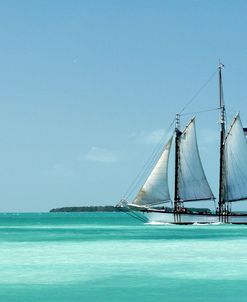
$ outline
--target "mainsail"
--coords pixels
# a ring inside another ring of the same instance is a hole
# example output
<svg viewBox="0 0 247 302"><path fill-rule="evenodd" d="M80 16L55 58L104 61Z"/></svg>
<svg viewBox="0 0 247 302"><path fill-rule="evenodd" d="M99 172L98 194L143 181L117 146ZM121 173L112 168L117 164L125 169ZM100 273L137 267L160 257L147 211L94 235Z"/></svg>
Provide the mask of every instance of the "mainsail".
<svg viewBox="0 0 247 302"><path fill-rule="evenodd" d="M195 119L193 118L182 133L179 138L179 157L178 180L178 195L180 201L194 201L214 199L214 196L206 178L200 158L197 142L195 124Z"/></svg>
<svg viewBox="0 0 247 302"><path fill-rule="evenodd" d="M242 200L247 199L247 143L246 139L239 114L235 118L226 136L224 146L225 163L224 168L224 198L223 200L227 202Z"/></svg>
<svg viewBox="0 0 247 302"><path fill-rule="evenodd" d="M160 204L165 202L170 201L170 195L168 185L168 165L169 155L172 141L172 137L165 146L162 154L151 173L145 183L140 190L133 202L133 204L140 205L149 205Z"/></svg>

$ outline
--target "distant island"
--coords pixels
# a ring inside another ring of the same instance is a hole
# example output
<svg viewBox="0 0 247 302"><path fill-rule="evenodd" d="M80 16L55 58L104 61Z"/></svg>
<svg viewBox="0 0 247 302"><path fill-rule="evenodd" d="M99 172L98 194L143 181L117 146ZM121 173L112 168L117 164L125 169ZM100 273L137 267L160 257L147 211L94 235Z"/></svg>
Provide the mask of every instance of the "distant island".
<svg viewBox="0 0 247 302"><path fill-rule="evenodd" d="M51 212L117 212L120 210L113 206L83 206L79 207L68 207L54 208L49 211ZM124 209L125 211L128 209Z"/></svg>

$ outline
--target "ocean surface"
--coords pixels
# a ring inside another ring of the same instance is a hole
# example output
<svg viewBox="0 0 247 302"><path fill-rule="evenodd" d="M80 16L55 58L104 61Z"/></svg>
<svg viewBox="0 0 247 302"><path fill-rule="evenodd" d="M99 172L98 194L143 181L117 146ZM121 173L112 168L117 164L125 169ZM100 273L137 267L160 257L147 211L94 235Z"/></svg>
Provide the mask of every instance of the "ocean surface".
<svg viewBox="0 0 247 302"><path fill-rule="evenodd" d="M114 301L118 302L183 301L211 301L232 301L236 302L247 301L247 226L227 225L194 225L186 226L164 225L149 225L133 219L124 213L49 213L5 214L1 213L0 218L0 302L31 302L84 301L107 302Z"/></svg>

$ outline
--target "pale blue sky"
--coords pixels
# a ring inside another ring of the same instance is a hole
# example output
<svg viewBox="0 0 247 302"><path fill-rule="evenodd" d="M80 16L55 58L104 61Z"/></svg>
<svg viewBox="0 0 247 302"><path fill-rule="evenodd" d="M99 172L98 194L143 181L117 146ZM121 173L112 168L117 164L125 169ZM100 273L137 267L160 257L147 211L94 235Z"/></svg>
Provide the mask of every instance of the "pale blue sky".
<svg viewBox="0 0 247 302"><path fill-rule="evenodd" d="M0 88L0 211L46 211L53 207L98 204L115 204L123 195L149 157L163 133L168 127L174 116L216 70L219 56L226 66L224 73L224 91L229 117L240 111L243 120L247 126L247 111L246 107L247 93L246 85L247 81L247 1L160 0L105 0L71 1L52 0L21 1L1 0L0 5ZM216 195L218 178L217 163L217 112L198 115L197 128L202 158L210 182ZM186 111L204 110L217 107L218 97L216 75ZM183 123L188 120L187 115Z"/></svg>

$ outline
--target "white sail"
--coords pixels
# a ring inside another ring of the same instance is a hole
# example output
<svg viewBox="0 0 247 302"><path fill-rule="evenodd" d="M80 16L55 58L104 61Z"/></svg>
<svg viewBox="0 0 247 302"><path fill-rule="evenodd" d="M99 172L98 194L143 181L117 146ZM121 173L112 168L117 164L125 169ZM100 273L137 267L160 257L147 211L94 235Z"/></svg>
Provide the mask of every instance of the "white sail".
<svg viewBox="0 0 247 302"><path fill-rule="evenodd" d="M179 139L179 158L178 181L178 193L180 201L194 201L201 200L214 199L214 196L206 178L200 158L197 142L196 136L195 121L193 118L182 133Z"/></svg>
<svg viewBox="0 0 247 302"><path fill-rule="evenodd" d="M224 185L225 183L224 194L224 201L235 201L240 200L247 199L247 143L240 118L238 113L233 122L225 139L224 148L225 157L224 174L225 178Z"/></svg>
<svg viewBox="0 0 247 302"><path fill-rule="evenodd" d="M140 190L137 195L133 202L134 204L139 205L149 205L160 204L165 202L170 201L170 196L168 184L168 164L170 149L172 141L172 137L165 146L162 154L151 173L145 183Z"/></svg>

